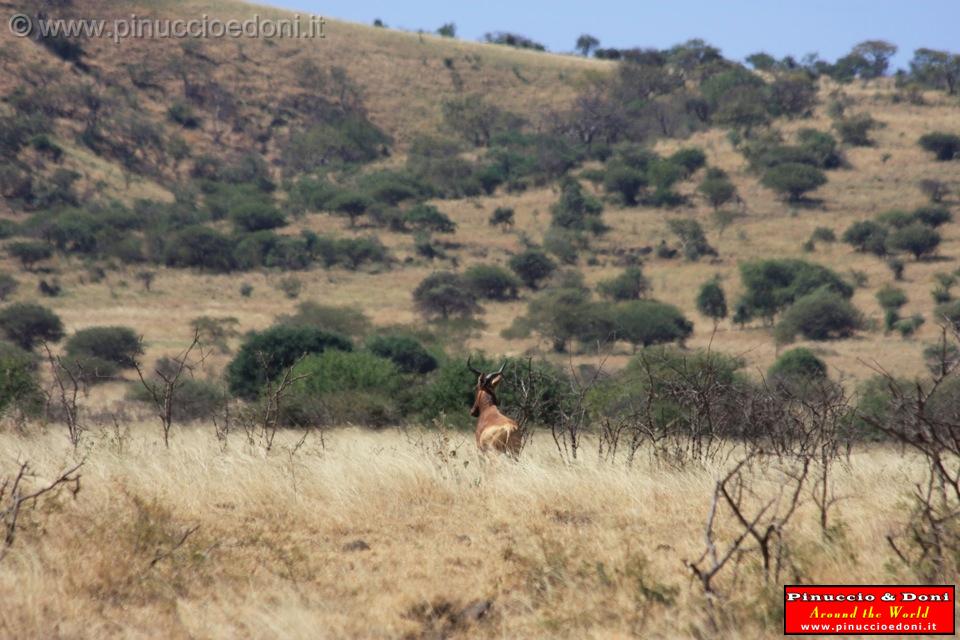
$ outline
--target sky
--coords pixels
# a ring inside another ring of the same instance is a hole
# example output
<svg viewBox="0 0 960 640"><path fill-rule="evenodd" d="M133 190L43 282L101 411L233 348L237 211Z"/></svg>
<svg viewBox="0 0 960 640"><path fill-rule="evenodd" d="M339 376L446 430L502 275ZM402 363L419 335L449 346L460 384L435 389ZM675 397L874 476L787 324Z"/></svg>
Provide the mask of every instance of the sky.
<svg viewBox="0 0 960 640"><path fill-rule="evenodd" d="M511 31L530 37L556 52L570 52L579 34L587 33L599 38L603 47L629 48L634 46L664 48L697 36L722 49L725 57L741 60L753 52L765 51L777 57L789 54L799 58L812 51L831 61L847 53L853 45L867 39L886 39L900 48L890 68L906 68L914 50L921 47L960 51L960 0L634 0L592 0L588 2L513 1L501 0L454 3L438 0L409 0L402 2L383 0L266 0L267 4L327 17L369 24L378 17L389 26L411 30L433 31L443 23L455 22L459 39L480 40L489 31ZM328 29L328 38L336 36Z"/></svg>

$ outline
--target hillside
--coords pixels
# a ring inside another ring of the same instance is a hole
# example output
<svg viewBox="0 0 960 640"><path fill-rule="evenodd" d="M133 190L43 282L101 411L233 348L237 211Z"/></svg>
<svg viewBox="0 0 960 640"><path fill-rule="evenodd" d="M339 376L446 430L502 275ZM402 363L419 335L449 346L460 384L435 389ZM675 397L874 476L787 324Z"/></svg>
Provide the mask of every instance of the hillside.
<svg viewBox="0 0 960 640"><path fill-rule="evenodd" d="M118 199L129 206L142 199L170 202L199 171L198 157L226 160L250 153L265 160L267 174L282 187L274 196L281 204L290 197L284 192L297 173L283 157L308 109L342 109L345 92L362 103L362 115L386 136L382 155L333 179L349 181L352 174L404 168L410 143L422 134L449 136L456 133L443 125L443 103L458 96L482 95L535 130L544 126L546 114L566 109L577 93L614 77L615 63L512 49L329 20L324 40L137 40L84 42L81 69L31 40L4 37L0 86L7 95L26 86L53 116L53 138L64 157L55 163L33 150L22 161L39 177L67 169L80 175L73 188L82 201ZM893 279L883 261L841 243L819 243L812 253L801 248L815 227L829 227L839 237L848 225L889 209L913 209L926 201L916 186L921 179L937 179L956 186L955 163L936 162L915 144L918 136L935 129L958 130L960 119L955 97L927 90L920 105L905 101L891 79L838 84L829 78L818 79L819 97L810 117L774 121L787 139L801 127L832 131L828 107L839 91L849 113L867 112L883 126L873 131L871 147L843 146L847 167L829 172L828 184L811 194L813 203L789 204L763 185L721 127L708 128L679 139L652 138L651 146L663 155L688 146L704 149L708 165L727 172L741 197L739 216L729 228L719 229L693 178L676 187L686 201L678 207L622 206L586 181L587 190L605 199L604 219L612 231L594 239L576 265L591 287L621 270L623 253L675 240L665 222L678 217L698 219L719 256L694 262L647 255L642 266L651 286L650 297L678 306L695 324L687 345L742 355L754 373L768 368L778 350L768 328L756 323L743 330L723 321L716 330L695 308L696 288L711 276L719 276L732 302L740 292L738 265L751 258L796 257L821 263L859 284L852 302L866 314L866 330L849 339L809 343L839 379L861 380L871 375L874 361L908 375L923 374L922 348L938 335L930 292L937 273L953 271L959 240L956 222L941 227L940 260L907 261L904 287L910 300L907 310L928 320L911 339L882 332L883 315L874 293ZM33 300L38 282L56 275L64 294L43 301L65 320L68 332L104 321L131 326L144 337L151 357L189 340L188 320L203 315L237 317L240 332L262 328L303 300L357 306L378 326L421 323L410 294L422 279L437 269L464 268L483 262L503 265L525 245L542 243L559 190L556 183L536 180L523 190L429 200L458 225L454 234L440 237L449 259L433 262L418 255L410 235L315 213L290 219L280 233L290 236L305 230L337 236L377 236L394 256L394 267L355 270L311 268L299 274L303 290L294 301L275 288L284 270L264 269L222 274L158 266L149 292L134 282L141 265L113 261L101 277L91 278L80 258L57 254L46 272L23 272L11 257L3 265L22 282L12 300ZM481 327L468 333L466 346L492 353L538 353L555 358L536 337L505 339L501 334L525 309L530 293L513 302L486 302ZM210 14L223 18L249 16L254 9L240 3L117 3L79 1L67 4L64 15L149 16ZM78 105L92 94L111 122L101 146L84 144L81 134L95 116ZM516 215L514 230L502 234L486 223L496 207L511 207ZM184 103L200 124L182 127L168 115L172 106ZM614 347L606 365L615 369L627 361L632 350ZM27 215L7 198L8 218L21 223ZM334 67L346 70L346 79L316 79ZM595 362L597 355L584 348L574 359ZM254 296L240 296L240 283L253 284ZM185 147L181 155L170 154L170 139ZM580 166L586 171L604 166L588 159ZM257 8L265 16L283 17L284 13ZM307 100L320 97L322 104L302 107ZM467 159L483 152L466 150Z"/></svg>

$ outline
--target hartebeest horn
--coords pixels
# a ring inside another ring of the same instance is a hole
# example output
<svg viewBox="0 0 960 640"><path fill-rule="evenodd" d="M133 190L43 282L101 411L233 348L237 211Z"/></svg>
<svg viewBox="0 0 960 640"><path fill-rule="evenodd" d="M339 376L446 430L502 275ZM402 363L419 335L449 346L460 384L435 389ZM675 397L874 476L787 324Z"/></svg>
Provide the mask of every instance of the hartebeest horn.
<svg viewBox="0 0 960 640"><path fill-rule="evenodd" d="M498 371L497 372L498 374L502 374L507 363L507 361L505 360Z"/></svg>
<svg viewBox="0 0 960 640"><path fill-rule="evenodd" d="M471 362L472 355L468 357L467 366L469 370L473 373L478 376L483 375L482 372L472 367Z"/></svg>

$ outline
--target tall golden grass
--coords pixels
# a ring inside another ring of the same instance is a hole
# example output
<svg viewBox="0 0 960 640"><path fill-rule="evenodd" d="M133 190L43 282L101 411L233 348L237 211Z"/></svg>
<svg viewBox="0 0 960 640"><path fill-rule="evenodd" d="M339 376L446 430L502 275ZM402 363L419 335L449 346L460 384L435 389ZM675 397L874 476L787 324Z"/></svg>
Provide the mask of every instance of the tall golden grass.
<svg viewBox="0 0 960 640"><path fill-rule="evenodd" d="M657 463L643 450L633 465L601 462L589 441L575 464L561 463L549 434L538 433L519 461L480 462L468 434L420 431L336 429L297 446L298 434L282 433L269 455L236 432L224 444L206 426L178 429L169 451L148 422L119 433L111 427L89 433L76 453L57 429L0 433L0 475L10 475L21 461L30 461L36 487L82 459L80 494L64 492L22 512L16 540L0 564L0 636L14 638L162 637L167 638L347 638L446 637L693 638L718 637L705 618L705 599L684 563L703 553L705 521L715 480L736 458L678 469ZM831 537L823 535L809 496L784 533L800 576L783 575L781 581L887 583L912 579L882 540L905 521L901 501L920 469L917 461L881 446L858 450L836 468L836 493L842 498L831 515ZM764 584L751 560L743 561L736 585L721 573L720 637L779 638L782 629L780 584ZM752 483L759 493L774 492L780 479L771 467L758 466ZM717 543L724 544L736 532L732 520L720 520Z"/></svg>

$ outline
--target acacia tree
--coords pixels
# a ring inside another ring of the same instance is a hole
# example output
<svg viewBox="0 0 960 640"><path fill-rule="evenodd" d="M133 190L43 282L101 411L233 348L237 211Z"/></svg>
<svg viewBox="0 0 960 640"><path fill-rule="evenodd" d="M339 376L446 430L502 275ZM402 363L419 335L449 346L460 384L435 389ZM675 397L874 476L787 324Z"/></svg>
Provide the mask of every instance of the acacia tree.
<svg viewBox="0 0 960 640"><path fill-rule="evenodd" d="M858 44L852 49L851 54L862 58L866 64L860 69L860 77L864 79L871 79L883 76L887 70L890 58L897 52L898 48L893 44L883 40L868 40Z"/></svg>
<svg viewBox="0 0 960 640"><path fill-rule="evenodd" d="M727 317L728 310L724 291L718 280L714 278L708 281L702 285L699 291L696 302L698 310L704 315L712 319L716 328L720 320Z"/></svg>
<svg viewBox="0 0 960 640"><path fill-rule="evenodd" d="M576 42L576 49L585 57L589 56L590 52L599 46L600 42L596 37L588 34L581 34Z"/></svg>
<svg viewBox="0 0 960 640"><path fill-rule="evenodd" d="M445 321L451 316L470 317L481 310L467 282L458 274L451 272L436 272L426 277L416 288L413 293L414 302L418 309L429 318L438 316Z"/></svg>

